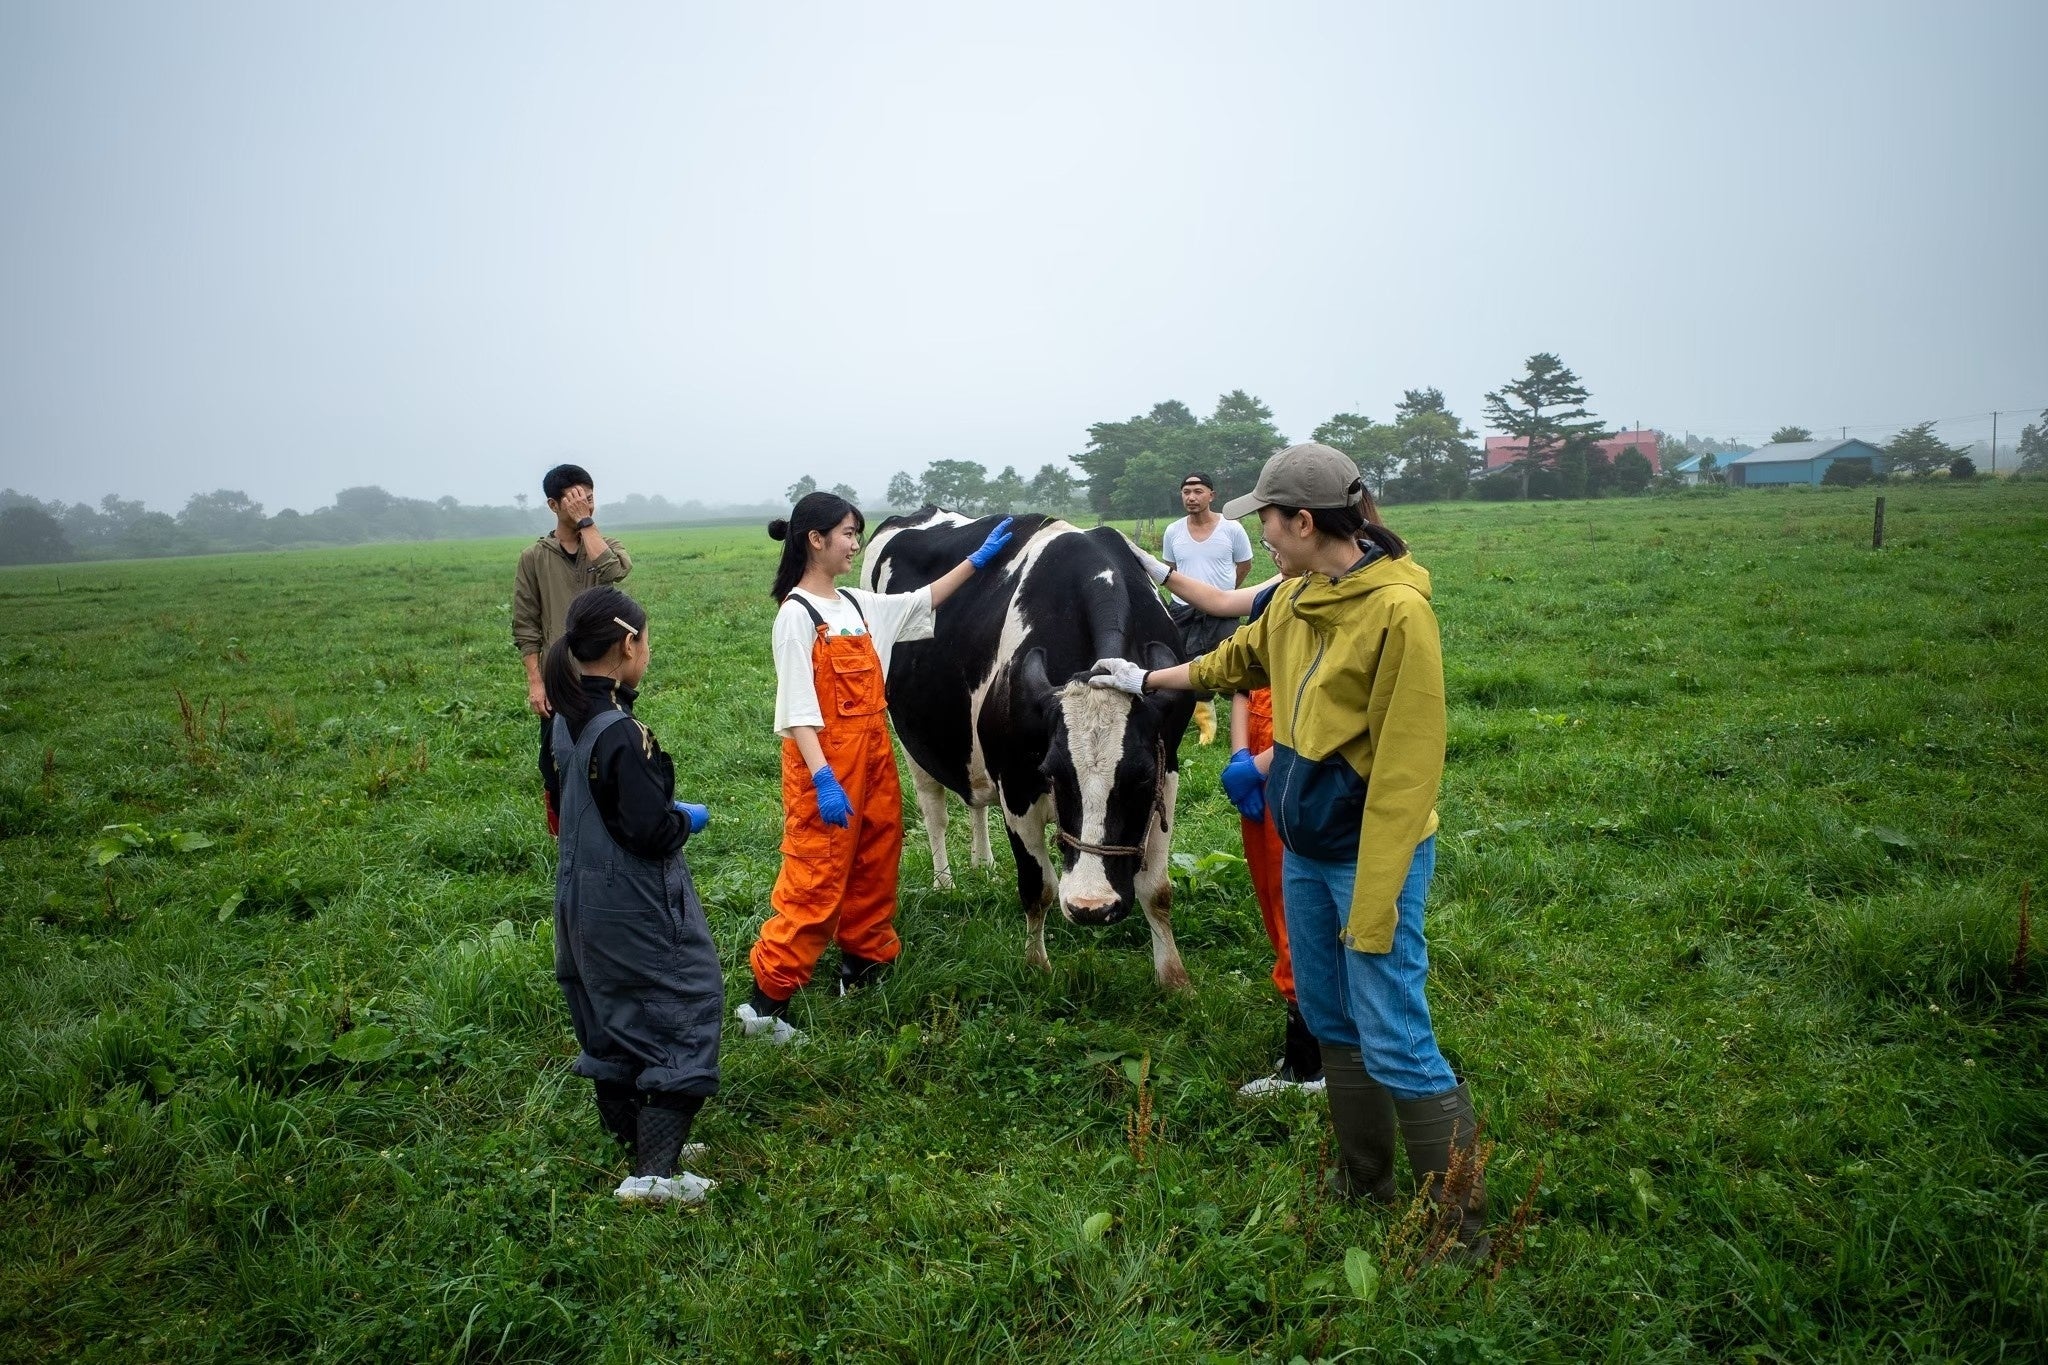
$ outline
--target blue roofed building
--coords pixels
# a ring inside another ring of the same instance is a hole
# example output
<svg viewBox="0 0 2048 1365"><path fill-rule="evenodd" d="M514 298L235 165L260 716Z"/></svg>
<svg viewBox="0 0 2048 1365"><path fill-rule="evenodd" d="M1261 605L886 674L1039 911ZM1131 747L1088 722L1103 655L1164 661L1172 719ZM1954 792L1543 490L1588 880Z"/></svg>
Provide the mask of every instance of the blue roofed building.
<svg viewBox="0 0 2048 1365"><path fill-rule="evenodd" d="M1820 485L1829 467L1837 462L1866 462L1874 478L1884 478L1889 471L1883 449L1868 442L1853 438L1844 440L1818 440L1770 444L1743 455L1729 457L1720 462L1730 485L1740 487L1779 486L1797 484Z"/></svg>
<svg viewBox="0 0 2048 1365"><path fill-rule="evenodd" d="M1668 473L1677 482L1689 485L1699 485L1709 480L1710 472L1701 466L1708 457L1705 452L1688 456L1669 467ZM1711 475L1718 476L1720 467L1725 460L1734 457L1715 455L1716 466Z"/></svg>

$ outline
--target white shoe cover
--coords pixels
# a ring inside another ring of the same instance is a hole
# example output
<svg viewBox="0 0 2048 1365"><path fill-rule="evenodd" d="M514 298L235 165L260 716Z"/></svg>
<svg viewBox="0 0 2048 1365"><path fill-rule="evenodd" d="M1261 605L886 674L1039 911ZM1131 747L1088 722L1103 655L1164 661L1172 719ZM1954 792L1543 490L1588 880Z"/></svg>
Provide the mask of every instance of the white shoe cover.
<svg viewBox="0 0 2048 1365"><path fill-rule="evenodd" d="M774 1015L763 1016L757 1013L750 1003L743 1003L734 1009L734 1016L741 1024L743 1037L763 1037L773 1046L800 1045L808 1040L806 1036L786 1020Z"/></svg>
<svg viewBox="0 0 2048 1365"><path fill-rule="evenodd" d="M1237 1093L1241 1096L1256 1098L1292 1090L1308 1094L1322 1094L1327 1086L1323 1077L1306 1083L1285 1079L1279 1073L1253 1079L1240 1087Z"/></svg>
<svg viewBox="0 0 2048 1365"><path fill-rule="evenodd" d="M703 1203L716 1181L684 1171L673 1177L631 1176L624 1179L614 1193L614 1198L623 1203L675 1203L694 1204Z"/></svg>

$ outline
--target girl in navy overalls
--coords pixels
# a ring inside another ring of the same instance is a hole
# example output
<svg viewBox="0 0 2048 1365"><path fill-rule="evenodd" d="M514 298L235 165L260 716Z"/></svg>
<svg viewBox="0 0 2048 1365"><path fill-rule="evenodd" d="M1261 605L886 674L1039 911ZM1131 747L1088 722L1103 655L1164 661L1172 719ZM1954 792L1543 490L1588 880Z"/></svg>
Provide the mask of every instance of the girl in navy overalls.
<svg viewBox="0 0 2048 1365"><path fill-rule="evenodd" d="M709 819L705 807L675 801L673 764L631 710L650 655L645 611L617 588L604 586L582 591L569 605L564 632L549 646L541 672L554 719L553 746L560 776L560 836L555 915L556 972L581 1050L572 1069L593 1080L603 1125L632 1153L633 1168L614 1193L621 1201L702 1202L714 1182L678 1168L694 1116L719 1084L719 1036L723 1013L723 974L681 847Z"/></svg>

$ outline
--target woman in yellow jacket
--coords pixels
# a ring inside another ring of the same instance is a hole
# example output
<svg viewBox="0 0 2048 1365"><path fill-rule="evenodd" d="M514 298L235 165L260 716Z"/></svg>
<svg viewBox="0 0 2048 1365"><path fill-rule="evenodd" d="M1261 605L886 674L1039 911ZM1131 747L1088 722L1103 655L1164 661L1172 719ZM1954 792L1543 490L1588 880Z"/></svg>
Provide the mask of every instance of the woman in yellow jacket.
<svg viewBox="0 0 2048 1365"><path fill-rule="evenodd" d="M1091 682L1138 694L1158 690L1236 691L1271 687L1274 716L1264 799L1284 847L1285 917L1300 1011L1322 1046L1327 1092L1342 1162L1332 1179L1342 1193L1392 1202L1395 1134L1402 1136L1417 1183L1435 1199L1468 1255L1484 1254L1483 1191L1474 1171L1450 1181L1453 1150L1472 1150L1478 1124L1468 1091L1438 1049L1425 996L1427 957L1422 911L1435 860L1436 798L1443 767L1446 724L1441 652L1428 578L1396 534L1363 515L1363 484L1350 457L1326 445L1288 447L1267 461L1252 493L1225 506L1227 518L1257 512L1267 549L1287 577L1262 615L1192 663L1149 672L1125 660L1102 660Z"/></svg>

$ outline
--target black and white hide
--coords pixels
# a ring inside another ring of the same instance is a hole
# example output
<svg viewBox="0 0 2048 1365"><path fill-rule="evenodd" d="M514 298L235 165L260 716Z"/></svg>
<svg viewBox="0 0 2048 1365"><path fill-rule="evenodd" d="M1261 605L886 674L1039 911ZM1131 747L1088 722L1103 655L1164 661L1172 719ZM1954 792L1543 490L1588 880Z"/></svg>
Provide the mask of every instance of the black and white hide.
<svg viewBox="0 0 2048 1365"><path fill-rule="evenodd" d="M887 687L891 719L908 755L940 885L952 884L945 841L948 789L968 803L974 825L973 862L991 863L985 809L999 802L1018 870L1018 892L1027 923L1026 962L1049 971L1043 925L1055 895L1068 922L1085 925L1115 924L1141 905L1151 930L1155 975L1161 987L1182 988L1189 982L1172 935L1168 854L1178 781L1178 747L1192 711L1193 696L1180 692L1141 699L1084 682L1095 660L1122 656L1158 669L1179 662L1178 633L1123 534L1111 528L1083 529L1039 515L1023 515L1002 555L955 593L937 612L935 638L896 646ZM910 591L937 579L972 552L998 520L928 507L881 523L867 549L862 586L881 593Z"/></svg>

